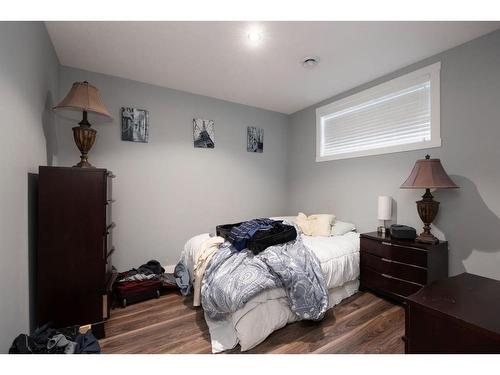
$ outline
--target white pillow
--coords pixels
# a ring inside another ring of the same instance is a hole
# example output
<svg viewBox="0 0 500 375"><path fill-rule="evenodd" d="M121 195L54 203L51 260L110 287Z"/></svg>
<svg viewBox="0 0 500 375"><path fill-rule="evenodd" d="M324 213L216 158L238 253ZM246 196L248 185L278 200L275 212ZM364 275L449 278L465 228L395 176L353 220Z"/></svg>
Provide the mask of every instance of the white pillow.
<svg viewBox="0 0 500 375"><path fill-rule="evenodd" d="M302 233L306 235L313 236L331 236L331 226L335 219L335 215L323 214L319 214L311 215L308 217L303 213L299 213L296 220L296 224L300 227Z"/></svg>
<svg viewBox="0 0 500 375"><path fill-rule="evenodd" d="M351 231L357 230L354 224L337 220L336 220L333 225L331 229L331 236L338 236L343 235Z"/></svg>

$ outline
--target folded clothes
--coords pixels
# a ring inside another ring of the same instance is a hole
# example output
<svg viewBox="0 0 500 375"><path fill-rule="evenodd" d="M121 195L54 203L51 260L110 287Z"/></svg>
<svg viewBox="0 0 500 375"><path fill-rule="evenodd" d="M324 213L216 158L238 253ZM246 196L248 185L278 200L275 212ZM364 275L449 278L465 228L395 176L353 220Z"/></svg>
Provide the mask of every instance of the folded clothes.
<svg viewBox="0 0 500 375"><path fill-rule="evenodd" d="M160 280L165 271L159 262L155 260L151 260L144 264L139 267L139 268L120 273L117 278L116 282L137 281L152 280Z"/></svg>
<svg viewBox="0 0 500 375"><path fill-rule="evenodd" d="M152 274L159 275L164 274L165 270L157 260L150 260L145 264L141 265L137 270L139 273L146 274Z"/></svg>
<svg viewBox="0 0 500 375"><path fill-rule="evenodd" d="M152 280L161 278L160 277L160 275L152 274L146 274L140 273L133 271L128 271L122 276L117 280L117 282L136 281Z"/></svg>

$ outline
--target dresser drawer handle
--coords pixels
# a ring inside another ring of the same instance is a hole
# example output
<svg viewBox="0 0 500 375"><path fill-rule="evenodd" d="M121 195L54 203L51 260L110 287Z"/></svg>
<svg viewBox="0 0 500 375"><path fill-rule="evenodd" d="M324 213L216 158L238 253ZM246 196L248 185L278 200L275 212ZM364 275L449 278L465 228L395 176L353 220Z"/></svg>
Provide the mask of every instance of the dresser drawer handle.
<svg viewBox="0 0 500 375"><path fill-rule="evenodd" d="M110 230L111 230L116 227L116 224L113 222L106 226L106 228L105 235L109 235L110 234Z"/></svg>
<svg viewBox="0 0 500 375"><path fill-rule="evenodd" d="M401 245L388 242L383 241L382 244L383 245L396 247L410 249L422 251L426 252L426 250L424 249L419 248L411 246Z"/></svg>
<svg viewBox="0 0 500 375"><path fill-rule="evenodd" d="M396 277L394 277L383 273L379 275L389 279L392 279L416 285L420 287L423 287L423 285L415 282L403 279Z"/></svg>
<svg viewBox="0 0 500 375"><path fill-rule="evenodd" d="M110 257L115 251L115 247L114 246L107 252L106 257L106 259Z"/></svg>

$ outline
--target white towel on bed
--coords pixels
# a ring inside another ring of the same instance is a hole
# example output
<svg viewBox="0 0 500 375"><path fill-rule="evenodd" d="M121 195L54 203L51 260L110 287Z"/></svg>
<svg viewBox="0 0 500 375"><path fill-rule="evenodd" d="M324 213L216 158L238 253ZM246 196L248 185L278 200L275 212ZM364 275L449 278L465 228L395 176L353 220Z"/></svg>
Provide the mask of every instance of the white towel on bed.
<svg viewBox="0 0 500 375"><path fill-rule="evenodd" d="M206 268L211 259L220 246L225 241L224 238L216 236L218 237L212 237L204 241L201 245L196 255L196 262L194 265L193 270L194 282L193 287L194 289L193 306L200 306L201 298L201 289L203 277Z"/></svg>

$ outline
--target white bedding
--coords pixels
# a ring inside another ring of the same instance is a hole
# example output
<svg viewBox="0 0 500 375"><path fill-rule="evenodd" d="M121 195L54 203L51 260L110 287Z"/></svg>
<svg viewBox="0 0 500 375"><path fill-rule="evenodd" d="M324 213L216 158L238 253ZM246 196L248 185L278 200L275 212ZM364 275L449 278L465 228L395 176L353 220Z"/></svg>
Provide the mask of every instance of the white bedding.
<svg viewBox="0 0 500 375"><path fill-rule="evenodd" d="M359 234L355 232L349 232L341 236L321 237L319 236L315 237L302 235L302 239L305 246L309 248L319 259L328 289L340 286L346 282L356 279L359 275Z"/></svg>
<svg viewBox="0 0 500 375"><path fill-rule="evenodd" d="M298 319L289 307L283 288L275 288L261 293L249 301L245 306L234 313L227 320L215 322L206 318L212 340L212 351L215 353L233 348L239 343L242 351L249 350L261 342L274 331ZM317 255L329 290L329 309L341 301L357 292L359 284L358 280L359 272L359 233L349 232L342 236L322 237L314 237L302 235L303 243ZM210 237L207 233L192 237L186 244L182 256L185 263L191 273L195 262L197 250L203 241Z"/></svg>

